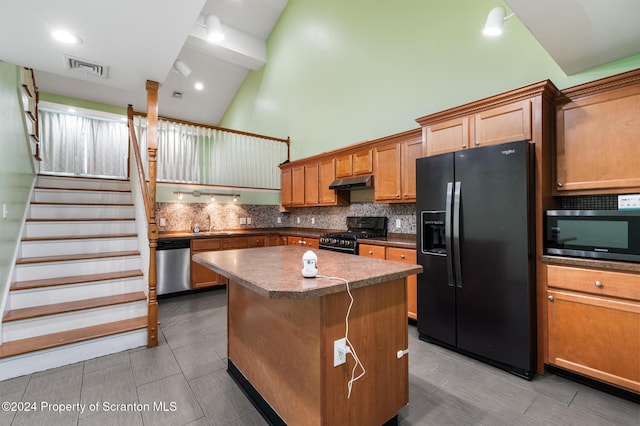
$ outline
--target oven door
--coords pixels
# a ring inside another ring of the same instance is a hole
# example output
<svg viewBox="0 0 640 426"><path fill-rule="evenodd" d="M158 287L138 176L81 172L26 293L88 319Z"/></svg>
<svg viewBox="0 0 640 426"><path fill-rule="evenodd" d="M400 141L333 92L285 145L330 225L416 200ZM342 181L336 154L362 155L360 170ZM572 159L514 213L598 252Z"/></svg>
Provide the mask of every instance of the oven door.
<svg viewBox="0 0 640 426"><path fill-rule="evenodd" d="M333 251L348 254L357 254L357 244L356 247L343 247L337 246L325 245L321 243L320 245L319 243L319 249L321 249Z"/></svg>

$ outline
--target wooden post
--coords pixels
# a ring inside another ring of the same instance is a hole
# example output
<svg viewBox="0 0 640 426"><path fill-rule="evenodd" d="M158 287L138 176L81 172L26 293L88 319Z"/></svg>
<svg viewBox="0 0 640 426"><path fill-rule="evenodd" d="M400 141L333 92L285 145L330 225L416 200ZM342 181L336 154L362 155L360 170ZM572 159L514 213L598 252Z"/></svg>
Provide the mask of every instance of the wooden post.
<svg viewBox="0 0 640 426"><path fill-rule="evenodd" d="M148 308L148 347L155 347L158 343L158 307L156 289L157 282L156 259L156 251L158 236L158 227L156 223L156 216L155 212L156 200L156 160L158 137L158 93L159 83L151 81L146 81L147 99L147 135L149 168L149 214L148 235L150 251L149 252L149 285Z"/></svg>

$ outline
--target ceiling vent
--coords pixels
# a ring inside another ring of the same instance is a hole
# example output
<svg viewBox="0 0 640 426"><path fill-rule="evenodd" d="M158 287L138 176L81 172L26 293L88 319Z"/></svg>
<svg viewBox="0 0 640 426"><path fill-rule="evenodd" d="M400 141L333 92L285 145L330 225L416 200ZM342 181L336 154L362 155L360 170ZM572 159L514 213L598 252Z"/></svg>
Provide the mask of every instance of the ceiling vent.
<svg viewBox="0 0 640 426"><path fill-rule="evenodd" d="M108 78L108 71L109 67L105 65L97 63L87 61L79 58L75 58L64 54L65 64L67 69L83 73L89 75L104 78Z"/></svg>
<svg viewBox="0 0 640 426"><path fill-rule="evenodd" d="M181 99L183 96L183 92L175 91L172 93L172 97L179 99Z"/></svg>

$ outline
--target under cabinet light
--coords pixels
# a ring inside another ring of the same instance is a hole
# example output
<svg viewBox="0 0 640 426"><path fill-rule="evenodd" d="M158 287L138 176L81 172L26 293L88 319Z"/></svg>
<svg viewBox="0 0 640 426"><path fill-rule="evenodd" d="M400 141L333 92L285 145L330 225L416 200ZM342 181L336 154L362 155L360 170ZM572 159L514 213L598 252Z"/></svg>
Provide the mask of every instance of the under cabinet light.
<svg viewBox="0 0 640 426"><path fill-rule="evenodd" d="M195 190L190 192L174 191L173 193L178 195L178 199L182 200L184 194L188 194L194 197L209 196L211 201L215 201L215 197L233 197L233 201L236 203L241 194L233 193L217 193L202 191Z"/></svg>

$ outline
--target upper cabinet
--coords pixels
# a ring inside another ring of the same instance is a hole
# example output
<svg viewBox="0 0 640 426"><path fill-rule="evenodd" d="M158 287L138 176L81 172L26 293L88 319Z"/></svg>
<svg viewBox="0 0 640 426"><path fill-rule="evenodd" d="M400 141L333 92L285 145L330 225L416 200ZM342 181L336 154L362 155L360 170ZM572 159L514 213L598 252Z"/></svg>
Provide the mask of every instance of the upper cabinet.
<svg viewBox="0 0 640 426"><path fill-rule="evenodd" d="M426 144L426 155L430 156L448 152L453 152L464 149L515 141L532 139L531 99L524 99L485 109L476 113L441 121L430 122L429 117L417 120L423 125L423 131Z"/></svg>
<svg viewBox="0 0 640 426"><path fill-rule="evenodd" d="M372 149L366 149L342 155L336 157L336 178L342 178L355 176L372 173Z"/></svg>
<svg viewBox="0 0 640 426"><path fill-rule="evenodd" d="M423 143L420 128L411 131L402 133L379 140L380 144L374 148L374 200L380 202L414 202L416 195L416 159L424 156Z"/></svg>
<svg viewBox="0 0 640 426"><path fill-rule="evenodd" d="M556 126L557 132L555 160L555 189L557 195L572 195L602 193L623 193L640 191L640 170L638 160L640 156L640 69L564 90L557 100L556 113Z"/></svg>
<svg viewBox="0 0 640 426"><path fill-rule="evenodd" d="M322 157L317 159L291 163L281 166L281 206L285 209L289 207L303 207L324 205L329 206L348 204L350 195L341 191L330 190L329 186L335 180L336 160L332 157Z"/></svg>

